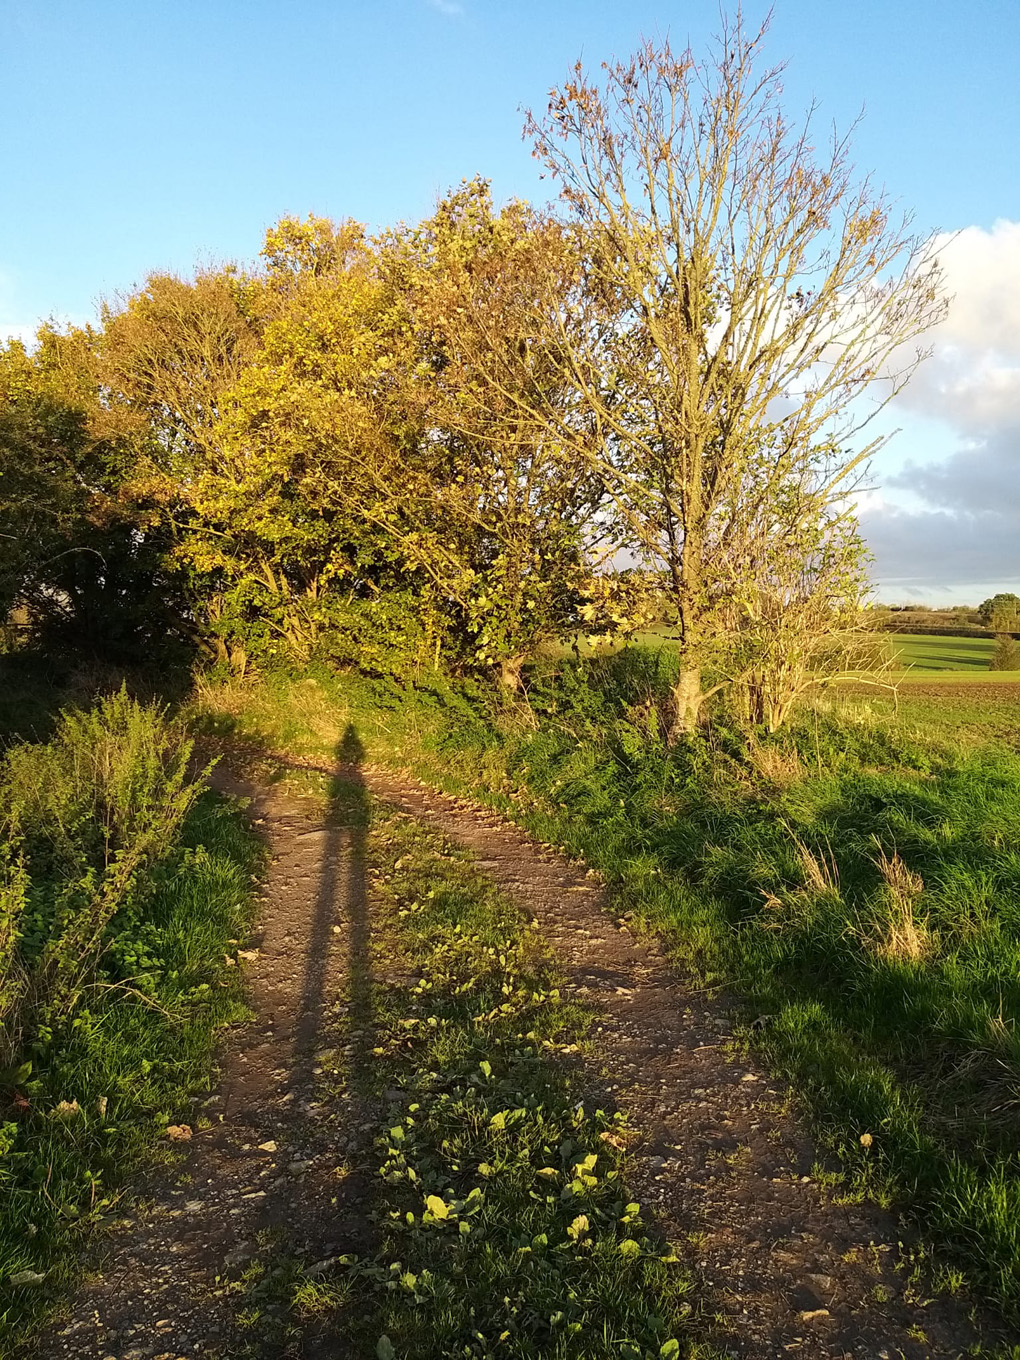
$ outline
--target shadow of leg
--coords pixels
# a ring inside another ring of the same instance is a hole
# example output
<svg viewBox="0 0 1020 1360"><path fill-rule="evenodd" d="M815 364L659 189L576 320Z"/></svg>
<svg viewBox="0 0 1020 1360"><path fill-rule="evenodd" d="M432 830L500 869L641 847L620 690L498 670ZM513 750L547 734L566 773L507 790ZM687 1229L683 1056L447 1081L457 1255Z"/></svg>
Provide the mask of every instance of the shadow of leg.
<svg viewBox="0 0 1020 1360"><path fill-rule="evenodd" d="M335 752L339 769L332 779L316 903L308 939L299 1015L294 1038L294 1065L305 1077L309 1076L315 1048L322 1041L334 938L339 933L338 916L346 917L348 944L346 965L352 1038L359 1063L371 1047L372 985L370 958L370 929L366 873L366 843L371 810L361 766L365 750L354 726L349 725Z"/></svg>

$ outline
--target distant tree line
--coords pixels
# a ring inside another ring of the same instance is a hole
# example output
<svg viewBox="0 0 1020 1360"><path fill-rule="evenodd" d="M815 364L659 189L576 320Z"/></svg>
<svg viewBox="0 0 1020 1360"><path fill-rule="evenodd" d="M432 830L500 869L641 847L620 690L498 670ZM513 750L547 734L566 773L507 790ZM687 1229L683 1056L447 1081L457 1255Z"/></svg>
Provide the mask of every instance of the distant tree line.
<svg viewBox="0 0 1020 1360"><path fill-rule="evenodd" d="M706 60L651 44L592 79L579 67L529 126L536 155L562 191L554 209L495 203L484 179L462 183L423 221L371 235L356 222L285 218L269 231L256 265L201 268L188 278L154 272L138 290L107 302L93 327L42 327L33 350L12 341L0 354L0 608L42 643L152 656L176 645L238 668L276 656L406 675L435 666L490 674L511 693L542 646L579 635L626 636L661 618L676 635L682 660L670 717L673 735L692 729L713 692L733 688L751 719L778 727L805 686L862 663L856 652L866 564L851 495L879 441L864 428L918 363L917 339L943 312L937 262L867 179L855 178L846 139L816 153L808 126L789 123L779 106L780 71L760 68L761 36L729 23Z"/></svg>

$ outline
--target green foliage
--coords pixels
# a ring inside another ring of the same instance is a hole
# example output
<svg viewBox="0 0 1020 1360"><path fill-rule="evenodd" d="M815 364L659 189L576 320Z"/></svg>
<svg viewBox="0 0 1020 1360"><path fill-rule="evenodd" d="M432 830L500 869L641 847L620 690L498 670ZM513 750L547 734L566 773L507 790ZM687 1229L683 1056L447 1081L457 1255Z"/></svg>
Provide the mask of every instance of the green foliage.
<svg viewBox="0 0 1020 1360"><path fill-rule="evenodd" d="M990 669L994 671L1020 671L1020 639L1014 637L1007 633L1001 633L996 638L995 646L990 665Z"/></svg>
<svg viewBox="0 0 1020 1360"><path fill-rule="evenodd" d="M978 608L978 616L984 626L996 632L1007 632L1020 631L1020 597L1011 592L1000 592L982 602Z"/></svg>
<svg viewBox="0 0 1020 1360"><path fill-rule="evenodd" d="M16 745L7 755L3 781L5 842L14 856L46 887L32 902L19 925L19 956L31 972L25 994L31 994L36 1022L65 1021L90 981L111 921L136 915L150 875L174 839L201 789L187 776L191 745L177 724L168 723L157 710L142 708L122 691L91 710L65 713L52 741L44 745Z"/></svg>
<svg viewBox="0 0 1020 1360"><path fill-rule="evenodd" d="M69 1282L82 1232L111 1213L122 1173L181 1115L207 1075L214 1028L238 1011L235 969L224 975L224 955L244 929L255 850L236 816L187 777L190 747L179 725L121 693L88 712L67 712L49 743L12 747L0 776L4 813L0 858L0 1016L2 1035L0 1094L9 1121L1 1126L0 1179L6 1191L0 1214L0 1340L15 1333Z"/></svg>
<svg viewBox="0 0 1020 1360"><path fill-rule="evenodd" d="M136 444L101 404L92 334L74 331L65 337L44 326L32 355L16 341L0 349L0 616L17 610L20 636L54 651L68 649L112 661L169 656L185 644L188 631L179 582L166 562L167 535L151 523L145 502L125 492Z"/></svg>
<svg viewBox="0 0 1020 1360"><path fill-rule="evenodd" d="M365 599L335 599L323 609L324 630L317 647L317 657L345 668L357 668L365 674L410 679L439 666L440 658L449 656L453 645L450 640L448 621L441 617L432 599L418 595L408 589L392 589Z"/></svg>

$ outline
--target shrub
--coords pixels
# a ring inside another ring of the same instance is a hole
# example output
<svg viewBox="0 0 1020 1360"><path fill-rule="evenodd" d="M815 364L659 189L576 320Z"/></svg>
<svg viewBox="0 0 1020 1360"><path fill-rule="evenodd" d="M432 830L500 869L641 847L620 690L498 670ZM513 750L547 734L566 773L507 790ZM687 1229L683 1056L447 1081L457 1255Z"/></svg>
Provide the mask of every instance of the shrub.
<svg viewBox="0 0 1020 1360"><path fill-rule="evenodd" d="M3 973L0 1006L4 1050L14 1052L23 1025L62 1018L71 1011L96 966L110 923L119 912L129 913L144 893L154 868L175 844L180 826L203 786L187 776L192 745L159 708L139 705L122 690L90 711L65 713L50 743L17 745L9 752L0 779L0 794L5 808L0 826L0 962Z"/></svg>
<svg viewBox="0 0 1020 1360"><path fill-rule="evenodd" d="M1006 633L997 635L995 648L989 668L994 671L1011 671L1020 670L1020 640Z"/></svg>

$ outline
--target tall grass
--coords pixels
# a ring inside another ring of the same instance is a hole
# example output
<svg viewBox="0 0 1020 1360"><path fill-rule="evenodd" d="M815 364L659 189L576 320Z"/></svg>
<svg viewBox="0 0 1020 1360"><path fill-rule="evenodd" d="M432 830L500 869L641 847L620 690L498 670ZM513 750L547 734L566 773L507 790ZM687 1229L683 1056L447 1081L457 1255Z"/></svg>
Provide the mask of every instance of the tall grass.
<svg viewBox="0 0 1020 1360"><path fill-rule="evenodd" d="M224 957L245 927L255 848L235 813L204 790L204 779L190 775L191 744L179 723L120 692L87 711L64 713L48 743L14 745L0 767L0 1179L0 1340L27 1316L37 1315L73 1274L74 1248L84 1226L101 1220L116 1201L116 1184L125 1167L183 1114L208 1071L214 1028L239 1010L240 998Z"/></svg>
<svg viewBox="0 0 1020 1360"><path fill-rule="evenodd" d="M426 693L397 693L322 674L302 682L303 704L316 692L321 710L355 717L372 756L402 763L444 787L485 797L546 840L584 857L614 885L621 903L669 941L679 965L704 985L726 984L743 1003L748 1037L774 1069L790 1079L824 1139L841 1155L850 1187L912 1211L928 1234L978 1288L1016 1315L1020 1307L1020 754L1002 747L941 739L937 731L853 705L805 710L800 721L774 738L749 736L720 720L704 738L667 750L659 716L669 658L636 650L532 677L528 721L514 709L494 710L470 691L435 685ZM267 737L297 724L290 685L277 680L260 691L257 722ZM246 726L245 706L235 698L219 708L218 723ZM314 750L315 737L305 728L297 744Z"/></svg>
<svg viewBox="0 0 1020 1360"><path fill-rule="evenodd" d="M13 1049L24 1012L32 1015L35 1025L59 1023L72 1012L92 978L111 921L119 913L122 928L144 899L153 870L175 842L181 826L201 791L201 783L187 777L191 746L178 724L167 722L156 709L142 707L122 691L91 710L64 714L52 742L17 746L8 754L0 791L5 809L0 827L7 859L6 919L0 929L18 949L11 968L21 994L8 997L4 1047ZM32 881L46 887L31 892Z"/></svg>

